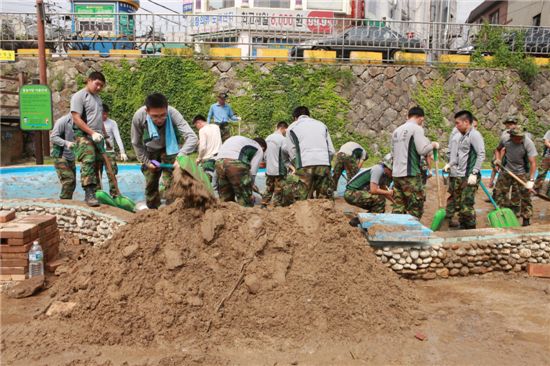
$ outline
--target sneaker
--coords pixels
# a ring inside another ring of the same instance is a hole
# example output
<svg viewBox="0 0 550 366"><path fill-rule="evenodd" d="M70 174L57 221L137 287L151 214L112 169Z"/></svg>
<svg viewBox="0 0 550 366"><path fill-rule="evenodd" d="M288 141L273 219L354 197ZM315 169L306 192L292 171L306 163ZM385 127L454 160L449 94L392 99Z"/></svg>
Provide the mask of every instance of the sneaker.
<svg viewBox="0 0 550 366"><path fill-rule="evenodd" d="M85 201L89 207L96 207L100 206L100 204L95 195L95 187L93 186L86 186L85 188L84 186L85 194Z"/></svg>

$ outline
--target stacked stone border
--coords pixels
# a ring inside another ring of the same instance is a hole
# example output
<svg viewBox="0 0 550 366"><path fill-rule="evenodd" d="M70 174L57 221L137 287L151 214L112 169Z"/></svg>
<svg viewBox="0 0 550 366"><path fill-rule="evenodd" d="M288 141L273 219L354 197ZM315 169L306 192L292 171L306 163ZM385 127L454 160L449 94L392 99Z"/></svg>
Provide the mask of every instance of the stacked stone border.
<svg viewBox="0 0 550 366"><path fill-rule="evenodd" d="M14 210L18 217L30 215L55 215L57 218L57 224L59 229L76 236L80 239L81 243L96 246L103 244L107 239L111 238L113 234L121 225L125 225L126 221L112 215L92 210L88 208L75 205L45 202L23 201L3 202L0 205L0 210Z"/></svg>
<svg viewBox="0 0 550 366"><path fill-rule="evenodd" d="M478 275L496 271L507 272L518 272L525 271L528 263L550 263L550 227L545 226L531 233L514 233L507 230L484 236L456 237L437 238L426 243L411 245L393 245L373 246L374 252L378 259L394 272L406 278L427 280L457 276Z"/></svg>

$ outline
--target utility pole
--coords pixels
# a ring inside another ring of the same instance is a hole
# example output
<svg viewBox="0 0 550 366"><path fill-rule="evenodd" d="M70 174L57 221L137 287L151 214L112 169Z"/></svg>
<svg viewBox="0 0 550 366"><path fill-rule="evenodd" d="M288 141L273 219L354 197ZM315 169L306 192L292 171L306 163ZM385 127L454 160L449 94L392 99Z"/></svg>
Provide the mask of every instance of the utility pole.
<svg viewBox="0 0 550 366"><path fill-rule="evenodd" d="M36 0L37 21L38 39L39 73L41 85L47 85L47 73L46 58L45 35L44 16L45 18L44 5L43 0ZM49 146L48 133L41 131L35 131L34 139L36 163L41 166L44 162L44 150L49 151Z"/></svg>

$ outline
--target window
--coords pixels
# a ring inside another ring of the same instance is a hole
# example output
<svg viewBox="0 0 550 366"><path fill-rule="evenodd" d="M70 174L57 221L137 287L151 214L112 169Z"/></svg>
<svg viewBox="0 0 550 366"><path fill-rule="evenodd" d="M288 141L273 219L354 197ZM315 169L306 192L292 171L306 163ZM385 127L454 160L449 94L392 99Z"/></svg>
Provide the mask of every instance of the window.
<svg viewBox="0 0 550 366"><path fill-rule="evenodd" d="M285 8L289 9L290 7L290 0L256 0L254 1L254 5L255 7L276 8Z"/></svg>
<svg viewBox="0 0 550 366"><path fill-rule="evenodd" d="M541 22L541 13L537 14L537 15L533 17L533 26L540 26Z"/></svg>
<svg viewBox="0 0 550 366"><path fill-rule="evenodd" d="M343 11L344 9L344 4L342 0L338 1L316 0L308 0L307 3L307 8L311 10L322 10Z"/></svg>
<svg viewBox="0 0 550 366"><path fill-rule="evenodd" d="M490 13L489 19L489 23L492 24L500 24L499 21L499 10L498 10L491 14Z"/></svg>
<svg viewBox="0 0 550 366"><path fill-rule="evenodd" d="M235 0L208 0L207 3L207 9L210 10L216 10L225 8L234 7L235 5Z"/></svg>

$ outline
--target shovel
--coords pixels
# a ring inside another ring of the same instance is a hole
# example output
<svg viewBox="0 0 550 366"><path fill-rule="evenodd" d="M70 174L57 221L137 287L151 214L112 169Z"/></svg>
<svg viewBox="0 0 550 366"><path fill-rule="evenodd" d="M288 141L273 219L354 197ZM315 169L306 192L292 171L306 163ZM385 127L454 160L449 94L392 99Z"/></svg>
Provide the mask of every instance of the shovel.
<svg viewBox="0 0 550 366"><path fill-rule="evenodd" d="M487 196L495 208L496 209L492 211L487 215L490 225L494 228L519 227L520 224L517 218L511 209L507 208L500 208L496 203L484 183L480 179L480 185Z"/></svg>
<svg viewBox="0 0 550 366"><path fill-rule="evenodd" d="M96 143L96 148L97 147L104 161L109 179L113 182L115 189L116 193L116 197L112 198L107 192L101 191L96 192L96 198L102 203L106 204L123 209L130 212L135 212L135 207L136 205L134 201L127 197L122 195L121 194L118 187L118 183L115 175L114 174L110 160L106 153L104 141L100 142L101 143Z"/></svg>
<svg viewBox="0 0 550 366"><path fill-rule="evenodd" d="M438 209L435 214L431 226L431 231L435 231L439 230L446 215L446 210L442 207L440 191L439 169L438 166L438 150L434 149L433 151L435 166L436 183L437 189L438 205Z"/></svg>
<svg viewBox="0 0 550 366"><path fill-rule="evenodd" d="M197 165L193 159L185 155L177 156L176 160L181 169L184 171L196 180L202 183L211 194L215 193L214 192L209 177L200 166ZM162 169L162 164L160 166Z"/></svg>
<svg viewBox="0 0 550 366"><path fill-rule="evenodd" d="M527 188L526 186L526 182L525 182L515 174L500 164L497 165L502 169L519 183L525 188ZM550 201L550 197L547 196L543 194L539 193L533 189L530 189L529 191L539 197L547 201Z"/></svg>

